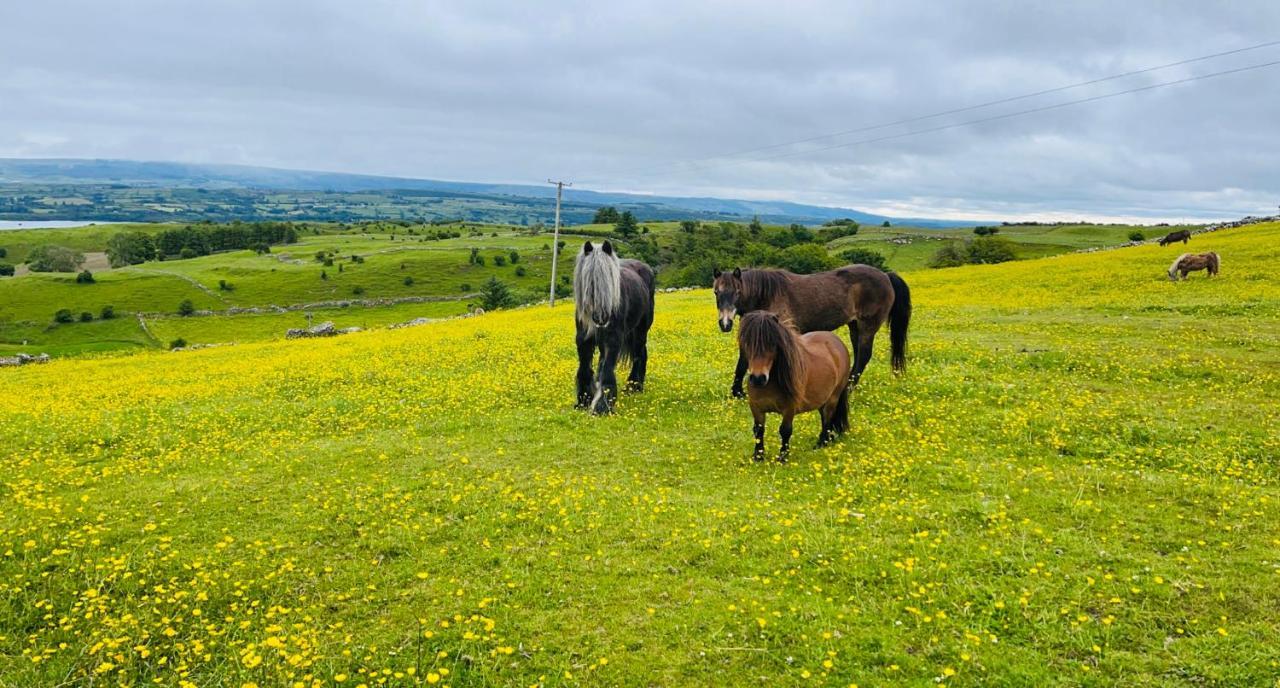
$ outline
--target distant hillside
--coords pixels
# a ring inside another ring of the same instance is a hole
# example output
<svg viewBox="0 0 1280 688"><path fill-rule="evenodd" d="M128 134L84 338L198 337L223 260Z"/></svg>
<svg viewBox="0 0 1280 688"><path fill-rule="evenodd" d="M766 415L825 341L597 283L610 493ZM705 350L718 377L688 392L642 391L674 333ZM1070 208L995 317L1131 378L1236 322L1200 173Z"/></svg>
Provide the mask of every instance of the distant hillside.
<svg viewBox="0 0 1280 688"><path fill-rule="evenodd" d="M320 192L331 194L413 192L415 198L426 199L430 193L450 198L489 199L520 206L518 213L490 210L482 216L467 219L519 222L529 218L528 206L535 205L547 214L555 191L551 186L474 183L240 166L106 160L54 159L0 159L0 193L11 195L24 191L22 185L137 187L182 189ZM863 223L895 222L930 227L968 226L975 223L913 218L889 218L852 209L815 206L788 202L659 196L567 189L564 197L575 213L571 221L583 222L591 209L605 204L632 210L645 219L670 219L684 217L739 219L757 216L768 222L819 223L838 218L851 218ZM78 207L73 210L60 205L49 212L28 211L32 219L77 219L91 215L94 208ZM154 209L116 210L127 216L114 215L108 219L151 220ZM197 219L168 207L155 212L169 212L168 218ZM0 213L16 219L23 211L0 207ZM323 219L305 213L292 215L298 219ZM424 212L416 216L432 220L434 213ZM386 218L397 219L404 214L388 214ZM262 215L279 216L273 211Z"/></svg>

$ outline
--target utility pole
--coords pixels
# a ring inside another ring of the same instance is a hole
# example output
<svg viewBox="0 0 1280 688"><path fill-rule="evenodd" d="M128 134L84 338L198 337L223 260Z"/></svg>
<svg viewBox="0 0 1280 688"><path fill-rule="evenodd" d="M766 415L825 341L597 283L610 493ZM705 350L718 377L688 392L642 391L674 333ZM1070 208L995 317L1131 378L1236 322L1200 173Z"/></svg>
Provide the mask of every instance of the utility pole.
<svg viewBox="0 0 1280 688"><path fill-rule="evenodd" d="M572 186L571 182L547 180L549 184L555 184L557 188L553 245L552 243L553 253L551 268L551 279L549 301L551 306L555 306L556 288L556 271L558 260L559 238L559 234L561 223L561 211L562 191L565 186Z"/></svg>

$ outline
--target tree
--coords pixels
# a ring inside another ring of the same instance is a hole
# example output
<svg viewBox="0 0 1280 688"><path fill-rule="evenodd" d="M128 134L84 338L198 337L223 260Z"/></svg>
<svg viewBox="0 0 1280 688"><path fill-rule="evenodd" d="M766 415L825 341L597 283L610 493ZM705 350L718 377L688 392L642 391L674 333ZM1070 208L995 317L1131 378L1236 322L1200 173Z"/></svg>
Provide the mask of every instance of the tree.
<svg viewBox="0 0 1280 688"><path fill-rule="evenodd" d="M520 256L517 250L511 250L509 256L510 263L514 265L519 263Z"/></svg>
<svg viewBox="0 0 1280 688"><path fill-rule="evenodd" d="M748 227L749 230L753 236L759 236L763 229L763 227L758 216L754 216Z"/></svg>
<svg viewBox="0 0 1280 688"><path fill-rule="evenodd" d="M92 313L88 312L81 312L79 316L80 322L90 322L94 319Z"/></svg>
<svg viewBox="0 0 1280 688"><path fill-rule="evenodd" d="M80 284L91 284L95 282L95 280L92 274L89 270L84 270L78 274L75 281Z"/></svg>
<svg viewBox="0 0 1280 688"><path fill-rule="evenodd" d="M635 235L638 230L638 224L632 212L626 211L621 214L615 226L615 231L625 238L629 238Z"/></svg>
<svg viewBox="0 0 1280 688"><path fill-rule="evenodd" d="M49 245L42 245L33 250L28 257L29 269L33 272L76 272L85 261L84 255L77 251L65 247Z"/></svg>
<svg viewBox="0 0 1280 688"><path fill-rule="evenodd" d="M593 224L616 224L620 218L618 210L612 206L605 206L597 209L592 221Z"/></svg>
<svg viewBox="0 0 1280 688"><path fill-rule="evenodd" d="M186 340L182 338L177 338L170 341L169 345L169 349L173 350L185 348L187 344Z"/></svg>
<svg viewBox="0 0 1280 688"><path fill-rule="evenodd" d="M882 226L883 227L887 228L891 226L890 221L887 220L883 221Z"/></svg>
<svg viewBox="0 0 1280 688"><path fill-rule="evenodd" d="M54 321L57 323L70 323L74 321L74 317L72 311L69 309L59 309L54 316Z"/></svg>
<svg viewBox="0 0 1280 688"><path fill-rule="evenodd" d="M0 258L4 258L7 257L7 249L4 247L0 247Z"/></svg>
<svg viewBox="0 0 1280 688"><path fill-rule="evenodd" d="M949 242L937 251L928 261L928 266L932 268L940 268L955 267L963 265L967 262L967 257L960 242L959 241Z"/></svg>
<svg viewBox="0 0 1280 688"><path fill-rule="evenodd" d="M101 308L100 314L100 319L105 320L109 320L115 318L115 313L113 305L106 305Z"/></svg>
<svg viewBox="0 0 1280 688"><path fill-rule="evenodd" d="M156 258L156 248L151 236L143 232L124 232L113 235L108 239L106 251L111 267L120 267L139 264Z"/></svg>
<svg viewBox="0 0 1280 688"><path fill-rule="evenodd" d="M481 305L488 311L508 307L515 305L516 300L509 287L495 277L491 277L481 286L480 293Z"/></svg>
<svg viewBox="0 0 1280 688"><path fill-rule="evenodd" d="M193 303L190 299L185 299L178 305L178 314L184 316L190 316L194 314L196 309Z"/></svg>
<svg viewBox="0 0 1280 688"><path fill-rule="evenodd" d="M15 275L16 269L14 265L8 263L0 262L0 276L11 276Z"/></svg>
<svg viewBox="0 0 1280 688"><path fill-rule="evenodd" d="M838 266L838 261L828 253L824 247L816 244L798 244L778 252L776 263L782 268L798 274L807 274L832 269Z"/></svg>
<svg viewBox="0 0 1280 688"><path fill-rule="evenodd" d="M875 251L863 248L859 248L855 247L841 252L840 257L849 263L862 264L878 268L882 270L887 270L887 264L883 255Z"/></svg>
<svg viewBox="0 0 1280 688"><path fill-rule="evenodd" d="M1129 233L1128 236L1129 241L1134 242L1141 242L1145 240L1145 236L1143 232L1138 230L1134 230Z"/></svg>
<svg viewBox="0 0 1280 688"><path fill-rule="evenodd" d="M190 247L183 247L179 253L179 259L191 259L196 257L199 255L197 251Z"/></svg>
<svg viewBox="0 0 1280 688"><path fill-rule="evenodd" d="M987 236L975 239L967 244L967 262L975 264L993 264L1014 260L1016 256L1011 242L1005 239Z"/></svg>
<svg viewBox="0 0 1280 688"><path fill-rule="evenodd" d="M506 262L506 256L500 254L493 257L494 265L500 267L505 266Z"/></svg>
<svg viewBox="0 0 1280 688"><path fill-rule="evenodd" d="M679 223L681 231L692 234L692 233L696 232L699 227L699 222L692 220L684 220Z"/></svg>
<svg viewBox="0 0 1280 688"><path fill-rule="evenodd" d="M414 279L410 276L406 276L403 281L403 284L408 287L414 285Z"/></svg>

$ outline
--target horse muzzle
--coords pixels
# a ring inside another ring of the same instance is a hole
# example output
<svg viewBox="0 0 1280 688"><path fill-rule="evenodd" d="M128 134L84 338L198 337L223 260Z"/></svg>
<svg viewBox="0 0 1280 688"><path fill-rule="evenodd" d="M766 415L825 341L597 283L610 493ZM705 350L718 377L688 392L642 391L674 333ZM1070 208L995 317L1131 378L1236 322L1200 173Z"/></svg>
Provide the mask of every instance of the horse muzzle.
<svg viewBox="0 0 1280 688"><path fill-rule="evenodd" d="M749 375L748 380L750 385L758 387L762 387L767 384L769 376L766 372L765 374L753 374Z"/></svg>

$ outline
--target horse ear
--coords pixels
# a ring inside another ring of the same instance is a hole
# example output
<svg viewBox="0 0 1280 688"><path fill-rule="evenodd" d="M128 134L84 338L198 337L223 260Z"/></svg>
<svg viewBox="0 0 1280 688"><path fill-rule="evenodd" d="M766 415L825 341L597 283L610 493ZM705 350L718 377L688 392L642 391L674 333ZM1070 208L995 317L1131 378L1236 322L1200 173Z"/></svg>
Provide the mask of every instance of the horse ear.
<svg viewBox="0 0 1280 688"><path fill-rule="evenodd" d="M593 246L590 241L586 241L584 244L582 251L583 251L583 254L590 254L593 250Z"/></svg>
<svg viewBox="0 0 1280 688"><path fill-rule="evenodd" d="M739 280L742 276L742 272L740 268L739 267L735 267L733 274L735 278L739 278Z"/></svg>
<svg viewBox="0 0 1280 688"><path fill-rule="evenodd" d="M607 239L603 243L602 249L606 255L613 255L614 251L611 244Z"/></svg>
<svg viewBox="0 0 1280 688"><path fill-rule="evenodd" d="M714 278L718 278L721 276L722 272L718 268L713 268L713 276Z"/></svg>

